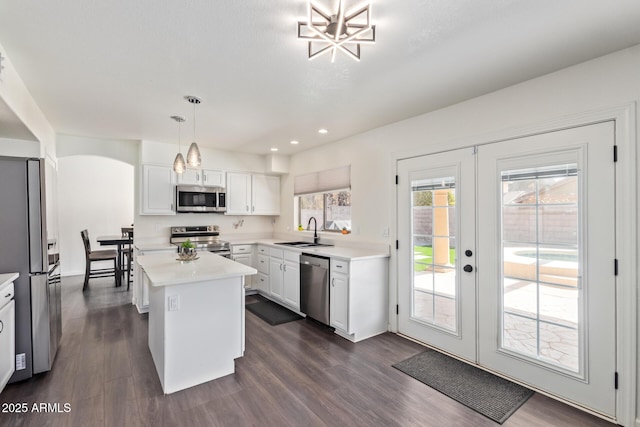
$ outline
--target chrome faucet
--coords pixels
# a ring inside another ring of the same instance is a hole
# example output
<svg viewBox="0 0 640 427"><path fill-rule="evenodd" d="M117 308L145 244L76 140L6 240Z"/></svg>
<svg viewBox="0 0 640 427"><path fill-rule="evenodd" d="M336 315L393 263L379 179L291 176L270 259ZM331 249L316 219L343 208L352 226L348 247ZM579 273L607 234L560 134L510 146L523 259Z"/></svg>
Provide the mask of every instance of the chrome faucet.
<svg viewBox="0 0 640 427"><path fill-rule="evenodd" d="M307 227L308 230L312 219L314 222L314 238L313 242L314 244L318 244L319 238L317 234L317 222L316 218L312 216L309 220Z"/></svg>

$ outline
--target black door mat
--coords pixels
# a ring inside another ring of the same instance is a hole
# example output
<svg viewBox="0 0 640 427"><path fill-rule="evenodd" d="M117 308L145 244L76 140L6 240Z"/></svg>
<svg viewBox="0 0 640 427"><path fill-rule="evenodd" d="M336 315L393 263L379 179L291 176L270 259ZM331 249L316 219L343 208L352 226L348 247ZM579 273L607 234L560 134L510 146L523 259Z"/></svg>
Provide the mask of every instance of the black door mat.
<svg viewBox="0 0 640 427"><path fill-rule="evenodd" d="M483 415L501 424L534 394L533 391L505 379L499 377L466 363L433 350L428 350L392 366Z"/></svg>
<svg viewBox="0 0 640 427"><path fill-rule="evenodd" d="M285 323L302 319L302 316L295 313L280 305L269 300L264 299L264 300L249 304L246 305L246 309L259 317L266 322L273 326Z"/></svg>

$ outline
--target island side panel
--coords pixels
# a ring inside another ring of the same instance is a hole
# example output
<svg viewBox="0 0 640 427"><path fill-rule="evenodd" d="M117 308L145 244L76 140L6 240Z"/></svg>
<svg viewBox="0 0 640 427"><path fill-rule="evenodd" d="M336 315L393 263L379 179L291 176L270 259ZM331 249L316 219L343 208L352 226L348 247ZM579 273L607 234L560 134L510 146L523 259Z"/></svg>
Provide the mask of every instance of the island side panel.
<svg viewBox="0 0 640 427"><path fill-rule="evenodd" d="M234 359L242 356L244 292L242 276L210 281L161 287L164 291L164 350L165 362L164 373L165 377L164 388L165 393L171 393L230 374L235 372ZM169 299L178 297L179 301L177 310L169 311Z"/></svg>
<svg viewBox="0 0 640 427"><path fill-rule="evenodd" d="M165 375L164 371L165 363L165 356L164 352L165 342L164 336L165 336L164 326L165 320L164 289L149 286L149 304L148 339L149 347L163 390L165 389ZM145 276L144 280L150 281L142 269L142 271Z"/></svg>

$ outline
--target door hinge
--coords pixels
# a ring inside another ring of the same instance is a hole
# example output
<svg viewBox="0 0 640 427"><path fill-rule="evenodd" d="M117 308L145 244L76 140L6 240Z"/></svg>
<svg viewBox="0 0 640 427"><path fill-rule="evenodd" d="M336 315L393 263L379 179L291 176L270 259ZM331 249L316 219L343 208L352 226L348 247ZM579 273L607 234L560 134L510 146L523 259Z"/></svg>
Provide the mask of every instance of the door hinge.
<svg viewBox="0 0 640 427"><path fill-rule="evenodd" d="M619 271L619 266L618 259L614 259L614 275L617 276Z"/></svg>
<svg viewBox="0 0 640 427"><path fill-rule="evenodd" d="M614 377L614 385L616 390L618 389L619 385L618 376L618 372L615 372Z"/></svg>
<svg viewBox="0 0 640 427"><path fill-rule="evenodd" d="M395 177L395 184L398 185L399 181L399 177L397 174Z"/></svg>
<svg viewBox="0 0 640 427"><path fill-rule="evenodd" d="M616 162L618 161L618 149L617 145L614 145L613 148L613 161Z"/></svg>
<svg viewBox="0 0 640 427"><path fill-rule="evenodd" d="M396 250L400 249L399 248L399 242L400 241L396 240Z"/></svg>
<svg viewBox="0 0 640 427"><path fill-rule="evenodd" d="M396 308L396 313L398 316L399 312L399 306L397 303Z"/></svg>

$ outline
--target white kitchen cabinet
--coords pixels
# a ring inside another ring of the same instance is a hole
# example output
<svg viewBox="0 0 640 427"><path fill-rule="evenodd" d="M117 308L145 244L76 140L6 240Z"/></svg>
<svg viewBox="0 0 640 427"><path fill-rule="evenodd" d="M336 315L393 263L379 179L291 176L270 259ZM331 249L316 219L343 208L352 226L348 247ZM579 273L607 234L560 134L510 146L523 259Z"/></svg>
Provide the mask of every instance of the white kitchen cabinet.
<svg viewBox="0 0 640 427"><path fill-rule="evenodd" d="M230 172L226 174L227 182L226 188L227 206L226 215L279 215L280 203L280 178L276 176L257 174Z"/></svg>
<svg viewBox="0 0 640 427"><path fill-rule="evenodd" d="M349 305L349 280L348 275L337 271L332 267L330 275L330 326L343 331L349 333L348 317Z"/></svg>
<svg viewBox="0 0 640 427"><path fill-rule="evenodd" d="M284 265L283 284L283 295L285 304L286 304L297 310L300 310L300 277L299 254L296 254L299 260L293 261L285 259Z"/></svg>
<svg viewBox="0 0 640 427"><path fill-rule="evenodd" d="M253 245L242 244L240 245L231 245L231 259L235 261L248 266L253 267ZM245 289L253 289L253 276L245 276Z"/></svg>
<svg viewBox="0 0 640 427"><path fill-rule="evenodd" d="M269 281L270 295L275 298L281 301L283 300L283 279L284 281L283 272L283 263L281 258L274 257L270 257L270 268Z"/></svg>
<svg viewBox="0 0 640 427"><path fill-rule="evenodd" d="M251 175L244 173L235 173L229 172L227 176L226 199L227 205L226 215L250 215L251 213L250 207L251 201Z"/></svg>
<svg viewBox="0 0 640 427"><path fill-rule="evenodd" d="M264 294L269 294L269 277L268 275L264 273L258 272L257 277L256 275L255 287L258 291Z"/></svg>
<svg viewBox="0 0 640 427"><path fill-rule="evenodd" d="M183 174L177 174L177 183L181 185L213 186L221 187L225 187L225 172L217 170L195 169L187 168Z"/></svg>
<svg viewBox="0 0 640 427"><path fill-rule="evenodd" d="M252 175L252 194L251 198L252 202L252 215L280 215L280 179L278 176L260 175Z"/></svg>
<svg viewBox="0 0 640 427"><path fill-rule="evenodd" d="M171 166L146 164L142 165L141 189L140 193L141 197L140 210L140 215L175 215L174 205L175 193L175 174Z"/></svg>
<svg viewBox="0 0 640 427"><path fill-rule="evenodd" d="M349 261L337 258L331 258L330 265L330 326L335 327L335 333L354 342L360 341L388 330L388 258L357 259Z"/></svg>
<svg viewBox="0 0 640 427"><path fill-rule="evenodd" d="M269 252L269 269L270 267L269 277L270 295L290 307L296 310L300 310L300 277L299 260L300 254L297 252L271 248Z"/></svg>
<svg viewBox="0 0 640 427"><path fill-rule="evenodd" d="M139 313L145 313L149 311L149 285L148 280L146 277L137 261L137 257L140 256L151 253L170 252L175 252L177 257L177 248L173 246L168 246L164 247L160 245L149 249L141 249L134 247L133 279L133 294L132 303L135 304Z"/></svg>

